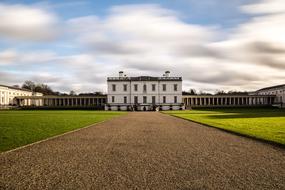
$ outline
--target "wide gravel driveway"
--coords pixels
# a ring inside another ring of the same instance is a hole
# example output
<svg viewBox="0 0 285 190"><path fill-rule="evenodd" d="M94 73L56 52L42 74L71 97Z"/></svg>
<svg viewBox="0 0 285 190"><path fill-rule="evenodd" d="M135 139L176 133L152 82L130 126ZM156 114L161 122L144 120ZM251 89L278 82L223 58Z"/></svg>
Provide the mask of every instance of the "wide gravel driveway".
<svg viewBox="0 0 285 190"><path fill-rule="evenodd" d="M0 189L122 189L220 189L285 189L285 150L279 147L235 135L170 116L153 112L134 112L79 131L13 151L0 154Z"/></svg>

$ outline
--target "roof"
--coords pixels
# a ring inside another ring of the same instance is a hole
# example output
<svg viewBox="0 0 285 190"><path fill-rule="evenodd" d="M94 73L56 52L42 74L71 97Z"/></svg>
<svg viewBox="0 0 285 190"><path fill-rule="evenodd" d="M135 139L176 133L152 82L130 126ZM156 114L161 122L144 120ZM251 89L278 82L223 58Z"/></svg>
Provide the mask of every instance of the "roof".
<svg viewBox="0 0 285 190"><path fill-rule="evenodd" d="M140 76L136 77L109 77L108 76L107 81L182 81L182 77L160 77L144 76Z"/></svg>
<svg viewBox="0 0 285 190"><path fill-rule="evenodd" d="M273 89L280 88L284 87L285 89L285 84L281 84L283 85L278 85L264 88L258 90L256 91L261 91Z"/></svg>
<svg viewBox="0 0 285 190"><path fill-rule="evenodd" d="M0 84L0 86L6 87L12 89L20 90L24 91L33 92L30 90L17 87L9 86Z"/></svg>

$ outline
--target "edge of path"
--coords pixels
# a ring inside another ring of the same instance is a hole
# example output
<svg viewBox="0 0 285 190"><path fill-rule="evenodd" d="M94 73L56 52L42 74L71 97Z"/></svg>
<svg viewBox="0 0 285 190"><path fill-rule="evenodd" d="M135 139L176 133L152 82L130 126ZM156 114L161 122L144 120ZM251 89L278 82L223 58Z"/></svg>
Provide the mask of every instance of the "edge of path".
<svg viewBox="0 0 285 190"><path fill-rule="evenodd" d="M285 144L283 144L268 140L252 136L245 134L240 133L226 129L217 127L212 125L207 124L189 119L184 118L170 114L165 113L161 112L159 112L159 113L171 116L177 118L185 120L189 122L191 122L199 124L206 127L217 129L221 131L225 132L239 136L255 140L265 144L267 144L280 148L285 149Z"/></svg>
<svg viewBox="0 0 285 190"><path fill-rule="evenodd" d="M1 155L12 152L29 147L29 146L33 146L33 145L42 143L47 141L52 140L59 137L72 133L85 129L91 127L104 123L104 122L112 120L117 118L123 115L118 115L120 116L111 117L113 118L108 119L95 123L85 126L81 128L79 128L69 131L53 136L37 141L21 146L17 147L13 149L1 152L0 151L0 155ZM127 112L126 115L128 114Z"/></svg>

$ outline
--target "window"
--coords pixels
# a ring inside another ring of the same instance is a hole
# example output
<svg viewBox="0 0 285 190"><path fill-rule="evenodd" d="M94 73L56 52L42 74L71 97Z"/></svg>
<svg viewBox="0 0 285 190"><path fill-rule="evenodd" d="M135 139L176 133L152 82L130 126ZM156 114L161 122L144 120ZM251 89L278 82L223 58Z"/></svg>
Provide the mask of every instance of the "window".
<svg viewBox="0 0 285 190"><path fill-rule="evenodd" d="M137 104L138 102L138 96L134 96L134 103Z"/></svg>
<svg viewBox="0 0 285 190"><path fill-rule="evenodd" d="M115 101L115 96L112 96L112 103L116 102Z"/></svg>
<svg viewBox="0 0 285 190"><path fill-rule="evenodd" d="M146 92L147 91L147 87L145 83L143 86L143 91Z"/></svg>
<svg viewBox="0 0 285 190"><path fill-rule="evenodd" d="M156 100L156 97L154 96L152 96L152 104L155 104Z"/></svg>
<svg viewBox="0 0 285 190"><path fill-rule="evenodd" d="M143 103L146 104L147 102L147 96L143 96Z"/></svg>
<svg viewBox="0 0 285 190"><path fill-rule="evenodd" d="M178 87L177 89L178 85L176 84L174 84L174 91L177 91Z"/></svg>
<svg viewBox="0 0 285 190"><path fill-rule="evenodd" d="M134 91L138 91L138 84L134 84Z"/></svg>
<svg viewBox="0 0 285 190"><path fill-rule="evenodd" d="M124 96L124 102L126 105L127 101L127 96Z"/></svg>
<svg viewBox="0 0 285 190"><path fill-rule="evenodd" d="M127 91L127 84L125 84L123 85L124 91Z"/></svg>
<svg viewBox="0 0 285 190"><path fill-rule="evenodd" d="M163 91L166 91L166 84L163 84Z"/></svg>
<svg viewBox="0 0 285 190"><path fill-rule="evenodd" d="M116 91L116 85L114 83L112 86L112 91Z"/></svg>
<svg viewBox="0 0 285 190"><path fill-rule="evenodd" d="M166 103L166 96L163 96L163 103Z"/></svg>
<svg viewBox="0 0 285 190"><path fill-rule="evenodd" d="M156 85L154 84L152 84L152 91L155 91L156 89Z"/></svg>
<svg viewBox="0 0 285 190"><path fill-rule="evenodd" d="M174 96L174 103L177 103L177 96Z"/></svg>

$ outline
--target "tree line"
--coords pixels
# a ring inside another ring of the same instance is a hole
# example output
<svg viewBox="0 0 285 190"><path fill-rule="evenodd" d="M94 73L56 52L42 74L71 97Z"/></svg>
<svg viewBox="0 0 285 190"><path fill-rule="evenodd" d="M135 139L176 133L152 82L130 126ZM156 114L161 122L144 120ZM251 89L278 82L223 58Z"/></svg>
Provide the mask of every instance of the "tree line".
<svg viewBox="0 0 285 190"><path fill-rule="evenodd" d="M58 91L54 91L51 87L46 84L40 83L36 83L32 81L28 80L23 83L21 87L18 85L14 85L14 87L16 87L33 91L34 92L38 92L43 94L44 95L48 95L65 96L69 95L72 96L76 96L74 95L83 96L87 96L104 95L102 94L104 93L100 92L82 93L76 94L76 92L72 90L70 93L63 93Z"/></svg>

